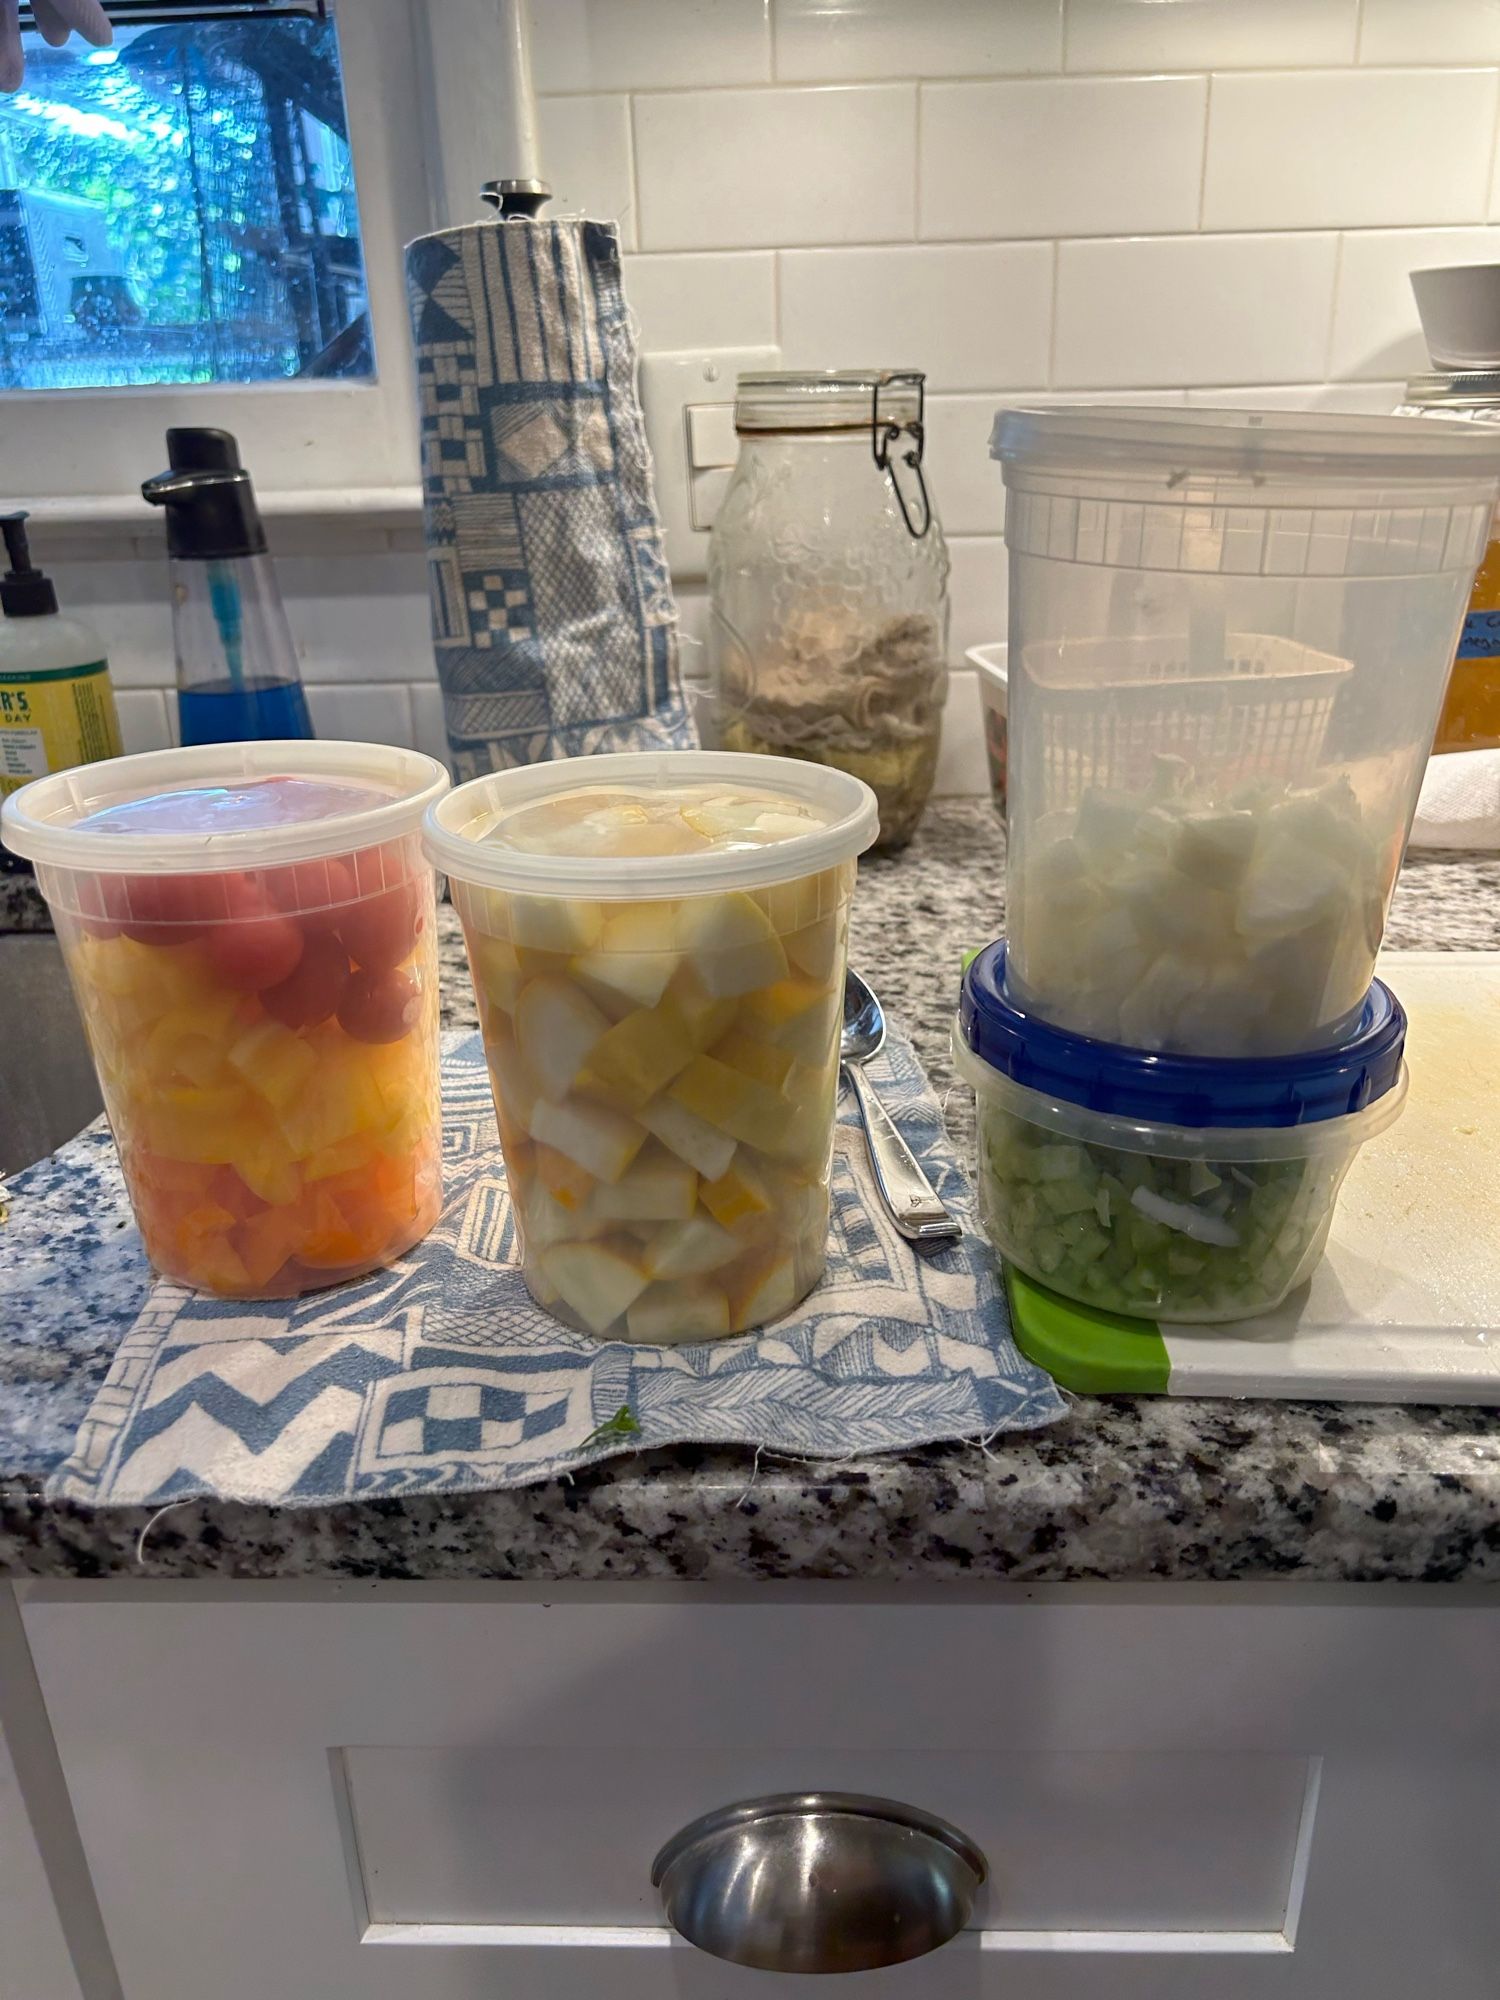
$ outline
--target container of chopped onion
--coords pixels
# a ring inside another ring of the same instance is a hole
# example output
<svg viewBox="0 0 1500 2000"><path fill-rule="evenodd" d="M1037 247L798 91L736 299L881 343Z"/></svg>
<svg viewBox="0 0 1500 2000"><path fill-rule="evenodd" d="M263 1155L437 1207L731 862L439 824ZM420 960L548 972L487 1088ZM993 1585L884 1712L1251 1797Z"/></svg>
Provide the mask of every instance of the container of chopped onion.
<svg viewBox="0 0 1500 2000"><path fill-rule="evenodd" d="M1387 985L1374 981L1348 1035L1335 1047L1283 1058L1223 1059L1153 1053L1074 1034L1036 1018L1006 992L1004 940L981 952L965 973L954 1039L956 1064L977 1095L979 1206L995 1251L1033 1280L1086 1306L1149 1320L1208 1324L1243 1319L1272 1309L1308 1278L1323 1253L1341 1184L1360 1147L1395 1121L1406 1093L1404 1010Z"/></svg>

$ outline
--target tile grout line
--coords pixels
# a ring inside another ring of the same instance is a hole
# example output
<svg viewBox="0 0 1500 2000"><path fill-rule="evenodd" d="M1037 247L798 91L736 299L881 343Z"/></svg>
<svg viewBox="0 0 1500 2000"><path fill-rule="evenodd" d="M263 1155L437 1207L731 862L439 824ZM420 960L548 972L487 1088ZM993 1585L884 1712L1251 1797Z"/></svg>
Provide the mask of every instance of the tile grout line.
<svg viewBox="0 0 1500 2000"><path fill-rule="evenodd" d="M1206 77L1203 136L1200 163L1200 178L1197 223L1198 234L1205 233L1206 207L1209 155L1213 110L1214 72L1209 72Z"/></svg>
<svg viewBox="0 0 1500 2000"><path fill-rule="evenodd" d="M811 242L780 242L676 244L656 249L631 251L624 254L669 257L768 255L787 253L953 249L1000 250L1045 247L1051 243L1104 244L1282 241L1343 234L1358 237L1444 233L1499 227L1482 219L1396 223L1346 223L1335 220L1299 225L1263 225L1241 228L1114 229L1106 232L1059 232L1051 230L1028 236L901 237L824 239Z"/></svg>
<svg viewBox="0 0 1500 2000"><path fill-rule="evenodd" d="M1345 76L1467 74L1500 69L1500 61L1489 57L1425 63L1410 60L1364 65L1354 62L1265 65L1205 64L1134 69L1057 71L1051 70L1005 72L979 71L796 79L724 81L709 83L616 85L612 90L587 89L538 92L545 101L615 96L678 97L688 95L715 96L731 93L797 93L888 89L910 84L974 86L997 85L1035 85L1080 82L1131 83L1190 80L1214 74L1239 78L1279 78Z"/></svg>
<svg viewBox="0 0 1500 2000"><path fill-rule="evenodd" d="M626 93L626 128L628 168L632 208L632 231L637 252L643 249L645 240L642 210L637 130L636 93Z"/></svg>
<svg viewBox="0 0 1500 2000"><path fill-rule="evenodd" d="M1325 380L1331 381L1334 357L1335 337L1343 274L1344 246L1344 231L1338 234L1335 246L1332 283L1331 289L1328 322L1324 347L1324 370Z"/></svg>
<svg viewBox="0 0 1500 2000"><path fill-rule="evenodd" d="M1051 245L1051 281L1045 387L1050 389L1054 386L1057 362L1058 314L1062 241L1054 238Z"/></svg>
<svg viewBox="0 0 1500 2000"><path fill-rule="evenodd" d="M923 204L923 142L926 86L921 78L916 78L915 84L912 240L919 243L925 240Z"/></svg>

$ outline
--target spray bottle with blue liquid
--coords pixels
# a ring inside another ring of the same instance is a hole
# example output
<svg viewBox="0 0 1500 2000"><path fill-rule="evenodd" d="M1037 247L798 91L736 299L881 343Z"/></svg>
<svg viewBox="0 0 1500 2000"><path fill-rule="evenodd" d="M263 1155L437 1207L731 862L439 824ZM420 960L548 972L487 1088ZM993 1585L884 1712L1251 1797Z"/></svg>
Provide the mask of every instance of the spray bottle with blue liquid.
<svg viewBox="0 0 1500 2000"><path fill-rule="evenodd" d="M249 474L241 466L236 438L222 429L178 427L167 430L169 470L143 483L143 497L166 510L177 674L180 741L185 745L261 739L310 737L314 734L290 633Z"/></svg>

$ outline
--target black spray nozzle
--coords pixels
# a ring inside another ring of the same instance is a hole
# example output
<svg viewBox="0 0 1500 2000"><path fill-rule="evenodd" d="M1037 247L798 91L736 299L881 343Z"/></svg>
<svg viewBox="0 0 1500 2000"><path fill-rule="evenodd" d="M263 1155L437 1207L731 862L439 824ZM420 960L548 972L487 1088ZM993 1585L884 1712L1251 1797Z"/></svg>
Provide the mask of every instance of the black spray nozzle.
<svg viewBox="0 0 1500 2000"><path fill-rule="evenodd" d="M28 518L27 510L18 510L0 517L0 529L8 560L8 567L0 582L0 611L11 617L54 615L59 610L55 589L50 579L32 563L25 523Z"/></svg>
<svg viewBox="0 0 1500 2000"><path fill-rule="evenodd" d="M172 427L166 433L170 469L142 483L143 498L166 509L170 555L191 560L225 559L261 554L268 548L249 473L241 467L236 438L226 431L205 427Z"/></svg>

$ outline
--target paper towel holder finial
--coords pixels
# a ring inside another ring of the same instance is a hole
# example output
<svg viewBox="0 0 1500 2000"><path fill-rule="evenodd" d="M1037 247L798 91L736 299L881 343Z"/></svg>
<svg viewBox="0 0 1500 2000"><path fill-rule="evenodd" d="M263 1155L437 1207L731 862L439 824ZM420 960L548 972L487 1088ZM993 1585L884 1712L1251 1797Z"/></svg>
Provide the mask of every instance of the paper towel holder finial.
<svg viewBox="0 0 1500 2000"><path fill-rule="evenodd" d="M501 219L534 218L552 197L551 185L541 178L499 178L482 183L480 189L481 198L498 211Z"/></svg>

